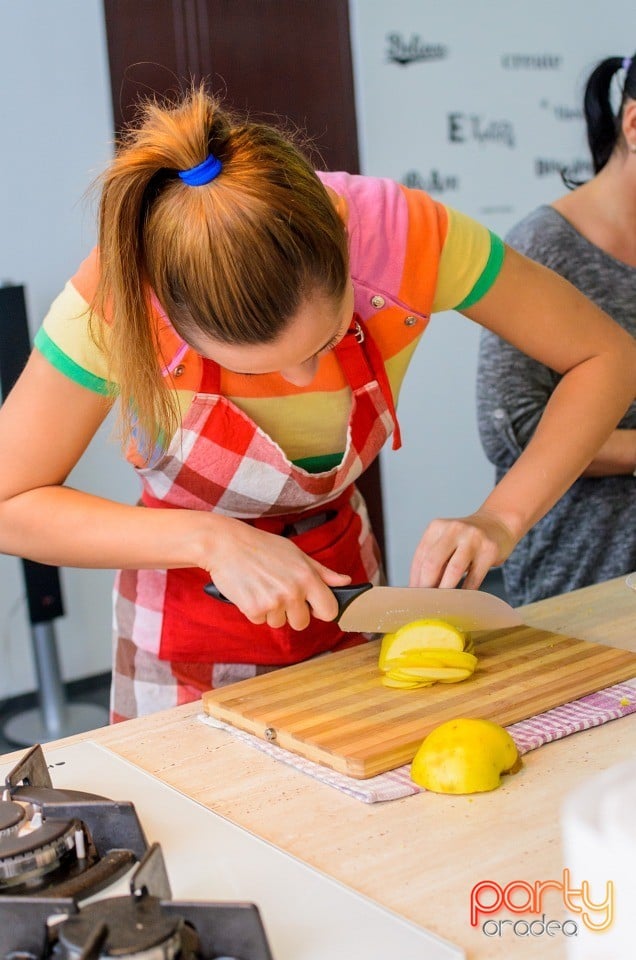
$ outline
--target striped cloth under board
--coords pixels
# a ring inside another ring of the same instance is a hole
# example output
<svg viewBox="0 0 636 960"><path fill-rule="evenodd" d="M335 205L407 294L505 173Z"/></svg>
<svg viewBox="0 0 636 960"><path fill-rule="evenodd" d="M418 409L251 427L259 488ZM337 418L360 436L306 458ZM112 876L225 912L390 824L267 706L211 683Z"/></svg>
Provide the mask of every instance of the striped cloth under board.
<svg viewBox="0 0 636 960"><path fill-rule="evenodd" d="M636 712L636 679L618 684L507 727L522 755L545 744ZM410 763L395 769L364 780L355 779L313 762L206 715L202 714L197 718L206 725L227 731L239 740L362 802L371 803L393 800L424 792L410 778Z"/></svg>

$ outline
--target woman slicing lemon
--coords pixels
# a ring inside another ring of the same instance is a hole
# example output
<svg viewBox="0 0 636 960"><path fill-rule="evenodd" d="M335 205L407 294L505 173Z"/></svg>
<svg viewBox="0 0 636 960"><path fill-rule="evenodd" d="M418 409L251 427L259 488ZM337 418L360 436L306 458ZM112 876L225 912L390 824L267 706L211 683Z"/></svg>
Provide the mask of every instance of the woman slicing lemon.
<svg viewBox="0 0 636 960"><path fill-rule="evenodd" d="M98 246L57 298L37 335L34 352L0 414L0 550L44 562L82 567L119 567L115 598L113 719L130 717L199 698L202 690L363 639L344 635L332 621L338 608L329 587L380 578L380 560L356 481L391 436L394 449L400 444L396 406L402 378L432 312L454 308L564 375L525 453L480 507L467 518L437 520L424 531L412 563L412 585L477 587L490 567L503 561L524 533L549 509L587 465L636 393L636 346L630 337L567 283L507 248L485 228L418 191L384 180L315 171L294 145L273 128L232 118L201 88L174 105L148 104L137 126L129 132L103 179ZM111 406L118 400L126 456L139 475L142 500L135 506L115 503L63 485ZM235 606L212 601L201 589L210 577Z"/></svg>

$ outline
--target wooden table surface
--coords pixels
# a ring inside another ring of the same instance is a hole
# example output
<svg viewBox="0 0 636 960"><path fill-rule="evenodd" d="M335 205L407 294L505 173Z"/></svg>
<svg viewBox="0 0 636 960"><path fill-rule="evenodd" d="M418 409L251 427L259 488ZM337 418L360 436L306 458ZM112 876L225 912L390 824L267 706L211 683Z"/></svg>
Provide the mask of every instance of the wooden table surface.
<svg viewBox="0 0 636 960"><path fill-rule="evenodd" d="M476 883L489 878L504 886L513 881L561 880L564 865L560 845L559 812L563 797L589 776L633 756L636 739L636 714L545 746L526 755L522 770L492 793L455 797L425 793L386 803L365 805L239 742L229 734L203 725L197 718L201 704L193 704L68 739L67 743L86 738L98 742L223 816L403 916L462 947L470 960L493 958L564 958L565 937L516 937L508 927L501 937L490 936L469 924L470 891ZM531 625L636 651L636 594L618 579L523 608L523 620ZM557 891L548 892L542 907L547 919L565 920L562 899Z"/></svg>

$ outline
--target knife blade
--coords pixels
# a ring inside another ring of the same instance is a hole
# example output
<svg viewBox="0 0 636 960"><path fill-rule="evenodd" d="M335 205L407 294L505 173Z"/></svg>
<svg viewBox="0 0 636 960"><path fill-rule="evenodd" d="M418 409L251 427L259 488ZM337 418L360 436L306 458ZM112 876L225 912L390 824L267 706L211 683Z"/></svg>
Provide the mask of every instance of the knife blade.
<svg viewBox="0 0 636 960"><path fill-rule="evenodd" d="M392 632L404 625L418 619L441 619L464 631L489 630L522 625L522 621L517 611L500 598L483 591L457 588L425 588L373 586L368 584L332 589L339 604L338 622L342 630L381 633ZM338 594L346 594L341 599Z"/></svg>
<svg viewBox="0 0 636 960"><path fill-rule="evenodd" d="M423 588L374 586L370 582L342 587L330 587L338 603L338 614L336 619L344 632L361 632L384 633L391 632L408 623L420 619L441 619L464 631L492 630L523 625L519 613L502 599L484 591L455 588ZM212 582L204 586L204 592L216 599L229 602L217 589Z"/></svg>

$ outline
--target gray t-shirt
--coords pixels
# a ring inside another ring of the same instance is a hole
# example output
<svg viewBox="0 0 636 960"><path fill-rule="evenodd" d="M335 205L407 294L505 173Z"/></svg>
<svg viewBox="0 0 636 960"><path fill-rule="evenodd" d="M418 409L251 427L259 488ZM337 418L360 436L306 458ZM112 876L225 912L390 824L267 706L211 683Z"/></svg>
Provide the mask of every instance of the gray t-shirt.
<svg viewBox="0 0 636 960"><path fill-rule="evenodd" d="M636 569L636 478L630 475L615 475L596 478L581 477L542 520L525 536L503 566L504 581L509 601L514 605L528 603L622 575ZM497 481L510 469L531 437L560 376L486 330L481 335L477 384L478 428L485 453L496 468ZM543 205L515 226L506 238L508 244L532 259L546 265L572 283L636 337L636 268L622 263L588 241L552 207ZM636 402L632 404L619 427L636 429Z"/></svg>

